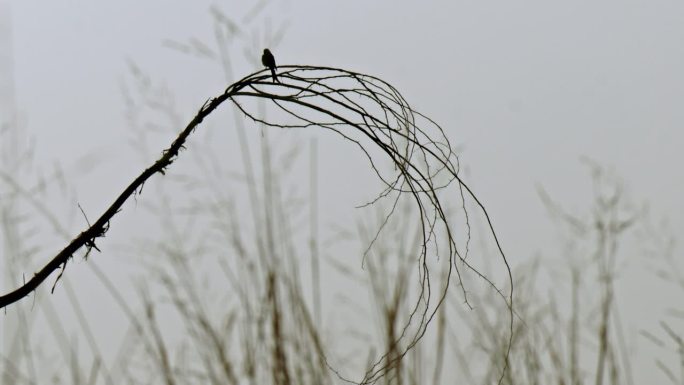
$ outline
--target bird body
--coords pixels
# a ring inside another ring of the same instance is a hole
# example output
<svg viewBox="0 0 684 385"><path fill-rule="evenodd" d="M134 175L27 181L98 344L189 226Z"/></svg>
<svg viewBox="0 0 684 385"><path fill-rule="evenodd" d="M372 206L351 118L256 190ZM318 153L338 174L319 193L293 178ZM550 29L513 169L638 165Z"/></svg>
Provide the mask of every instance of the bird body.
<svg viewBox="0 0 684 385"><path fill-rule="evenodd" d="M276 70L276 64L275 59L273 55L269 49L264 49L261 59L262 63L264 66L269 68L272 74L273 81L275 82L279 82L277 78L275 68Z"/></svg>

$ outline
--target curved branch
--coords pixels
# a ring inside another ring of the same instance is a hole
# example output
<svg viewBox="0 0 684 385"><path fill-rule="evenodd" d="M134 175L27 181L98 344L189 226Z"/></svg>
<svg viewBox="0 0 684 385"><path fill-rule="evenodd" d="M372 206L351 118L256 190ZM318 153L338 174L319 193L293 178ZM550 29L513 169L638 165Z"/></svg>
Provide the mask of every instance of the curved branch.
<svg viewBox="0 0 684 385"><path fill-rule="evenodd" d="M468 300L458 263L474 273L496 291L508 307L510 319L510 338L499 383L507 368L513 333L513 281L511 271L487 210L467 184L460 178L458 160L442 128L434 121L414 110L396 89L379 78L336 68L305 66L280 66L279 83L272 83L270 73L264 70L253 73L230 86L218 97L208 100L158 160L139 175L117 198L95 223L75 238L27 282L14 291L0 297L0 309L27 296L61 266L63 272L69 259L81 248L96 249L95 241L106 234L111 220L131 196L141 192L145 182L156 173L164 174L167 167L173 163L189 136L200 123L221 104L229 99L247 117L264 125L285 128L304 128L316 126L335 132L358 147L368 159L371 167L386 187L374 201L407 193L413 198L419 213L422 232L422 243L419 255L420 293L399 336L391 343L392 355L387 352L371 365L360 382L345 379L329 365L339 378L352 383L365 384L376 382L422 338L429 324L446 297L451 275L453 270L467 304ZM470 223L465 208L466 198L470 198L482 212L508 274L509 282L508 296L467 260L470 238ZM463 247L457 246L453 225L449 223L443 204L438 194L455 182L457 186L461 206L466 212L466 241ZM439 251L438 238L443 233L447 241L449 266L445 286L434 300L427 260L428 250ZM244 105L238 102L237 98L266 99L295 123L271 121L252 112ZM394 176L385 176L376 165L372 149L380 150L394 166ZM382 232L384 224L378 231L374 239ZM387 216L385 222L394 213L393 209ZM409 331L411 324L416 330Z"/></svg>

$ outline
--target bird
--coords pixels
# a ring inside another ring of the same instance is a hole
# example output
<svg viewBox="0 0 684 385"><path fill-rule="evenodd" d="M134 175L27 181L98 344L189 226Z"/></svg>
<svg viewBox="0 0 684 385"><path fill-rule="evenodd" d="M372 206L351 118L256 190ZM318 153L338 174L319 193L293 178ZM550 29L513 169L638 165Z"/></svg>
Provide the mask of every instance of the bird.
<svg viewBox="0 0 684 385"><path fill-rule="evenodd" d="M279 82L277 78L275 68L276 70L276 64L274 56L268 48L264 49L263 54L261 58L262 63L264 66L269 68L272 74L273 81L275 82Z"/></svg>

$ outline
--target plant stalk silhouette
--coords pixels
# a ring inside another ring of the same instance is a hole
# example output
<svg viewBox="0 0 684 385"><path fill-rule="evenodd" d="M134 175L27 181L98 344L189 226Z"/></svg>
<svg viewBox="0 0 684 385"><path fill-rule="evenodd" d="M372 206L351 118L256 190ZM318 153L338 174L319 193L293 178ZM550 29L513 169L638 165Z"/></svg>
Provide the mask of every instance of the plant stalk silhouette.
<svg viewBox="0 0 684 385"><path fill-rule="evenodd" d="M499 382L503 380L513 335L513 283L511 270L486 209L470 188L460 179L458 159L441 127L424 115L414 110L394 87L377 77L336 68L292 65L281 67L276 85L268 78L274 76L275 60L263 63L269 68L251 74L227 87L223 93L206 101L193 118L157 160L128 185L97 220L73 240L19 288L0 297L0 309L20 300L35 290L54 272L60 269L55 285L63 274L70 259L84 247L86 258L96 246L96 240L109 232L111 221L130 197L141 193L145 183L156 173L164 174L185 147L186 140L204 119L228 99L248 118L263 125L282 128L304 128L317 127L329 130L358 146L368 159L373 170L386 187L371 204L382 199L393 199L395 205L401 195L410 194L419 210L422 241L418 258L420 290L407 322L388 351L370 366L360 381L349 381L328 365L341 380L361 384L373 383L378 380L422 338L446 295L453 272L467 304L469 304L460 269L464 267L486 282L506 303L509 313L510 340L504 359L505 364ZM508 276L509 287L507 295L467 260L470 238L468 213L465 209L466 199L474 202L484 216ZM467 235L465 245L457 247L453 225L449 221L439 194L453 183L456 187L459 200L465 212ZM443 291L434 296L430 283L430 274L427 262L428 250L445 254L438 246L438 239L447 241L449 266ZM286 124L284 119L274 121L254 114L243 100L268 99L293 122ZM385 155L394 166L391 176L381 172L375 150Z"/></svg>

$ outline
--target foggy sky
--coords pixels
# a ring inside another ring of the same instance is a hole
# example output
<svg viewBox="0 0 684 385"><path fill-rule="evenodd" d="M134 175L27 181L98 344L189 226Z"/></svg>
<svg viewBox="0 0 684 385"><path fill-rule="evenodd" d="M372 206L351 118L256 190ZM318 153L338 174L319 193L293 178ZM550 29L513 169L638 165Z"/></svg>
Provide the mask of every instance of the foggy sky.
<svg viewBox="0 0 684 385"><path fill-rule="evenodd" d="M554 251L555 233L535 188L541 186L570 209L584 210L591 195L590 174L579 158L588 157L620 174L636 203L647 202L654 219L668 218L674 235L684 229L684 179L681 172L684 116L684 43L684 3L677 1L462 1L448 2L372 1L324 2L309 0L278 2L267 11L265 30L287 24L282 42L272 48L279 64L307 64L340 67L379 76L399 89L415 108L440 123L453 143L461 146L466 178L490 211L502 242L514 264L541 253ZM68 165L94 151L102 155L102 172L96 170L75 181L79 202L96 216L144 164L133 159L118 160L128 149L121 85L128 71L128 61L134 61L179 92L176 102L185 120L208 98L226 87L217 69L164 47L163 40L212 39L210 2L123 1L111 2L11 2L15 97L19 116L36 140L38 161L47 167L55 160ZM663 307L673 299L654 300L649 295L650 278L644 277L639 286L625 287L621 300L633 342L647 351L635 332L656 326ZM355 169L335 169L336 180L325 181L326 170L333 169L339 151L321 160L322 196L335 196L344 182L354 178ZM635 366L636 383L662 379L648 355ZM240 2L218 2L219 7L239 23L245 12ZM638 278L647 263L634 255L625 277ZM349 209L370 195L363 191L341 198ZM234 71L240 77L260 68L241 61ZM268 44L268 36L253 36L256 45ZM156 155L167 143L162 140L150 156ZM322 198L321 206L331 205L333 198ZM78 217L72 221L74 230L81 225Z"/></svg>

